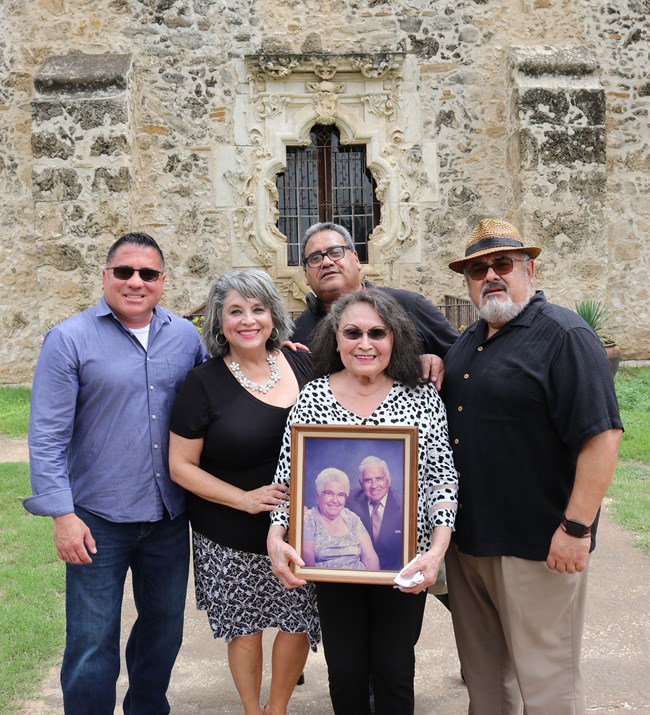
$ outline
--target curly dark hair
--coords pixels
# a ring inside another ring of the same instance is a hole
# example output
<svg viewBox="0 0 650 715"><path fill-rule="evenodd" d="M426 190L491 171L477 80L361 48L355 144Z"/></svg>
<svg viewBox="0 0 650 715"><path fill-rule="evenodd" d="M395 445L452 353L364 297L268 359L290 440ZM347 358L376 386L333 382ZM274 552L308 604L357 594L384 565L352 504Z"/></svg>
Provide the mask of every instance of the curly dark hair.
<svg viewBox="0 0 650 715"><path fill-rule="evenodd" d="M317 328L311 348L313 359L313 376L317 377L342 371L344 366L337 348L337 333L343 313L349 307L357 303L369 304L377 313L384 326L393 333L393 346L390 359L385 371L388 376L411 387L415 387L420 381L420 369L419 356L421 348L415 328L403 307L390 296L379 289L370 288L343 295L333 304L326 317L322 319Z"/></svg>

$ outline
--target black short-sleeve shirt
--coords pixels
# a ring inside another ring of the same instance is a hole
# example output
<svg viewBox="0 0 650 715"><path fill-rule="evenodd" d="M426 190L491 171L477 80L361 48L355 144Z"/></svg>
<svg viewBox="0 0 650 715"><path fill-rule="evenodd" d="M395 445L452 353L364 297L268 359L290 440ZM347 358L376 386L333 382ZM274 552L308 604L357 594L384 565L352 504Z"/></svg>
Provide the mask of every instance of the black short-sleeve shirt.
<svg viewBox="0 0 650 715"><path fill-rule="evenodd" d="M213 358L190 371L177 397L172 412L170 426L171 431L187 439L204 438L204 445L199 466L212 475L248 491L273 482L289 408L276 407L261 401L240 386L222 358ZM223 546L253 553L266 554L266 540L270 523L269 512L252 515L225 505L213 503L187 492L187 510L193 529ZM301 387L305 384L311 365L309 354L302 352L295 353L282 349Z"/></svg>
<svg viewBox="0 0 650 715"><path fill-rule="evenodd" d="M552 536L561 520L573 487L577 457L581 446L590 438L609 429L622 427L613 384L604 349L593 331L573 311L546 302L543 292L537 292L523 312L486 341L486 323L480 320L468 329L446 355L442 396L447 408L450 438L459 475L459 508L454 539L462 552L476 556L507 555L536 560L546 560Z"/></svg>

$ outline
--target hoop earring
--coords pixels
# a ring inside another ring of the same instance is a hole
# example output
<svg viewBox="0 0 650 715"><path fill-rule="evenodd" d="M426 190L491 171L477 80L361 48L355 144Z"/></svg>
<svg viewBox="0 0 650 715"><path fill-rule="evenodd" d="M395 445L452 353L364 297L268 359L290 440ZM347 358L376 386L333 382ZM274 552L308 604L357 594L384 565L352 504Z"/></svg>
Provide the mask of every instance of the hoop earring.
<svg viewBox="0 0 650 715"><path fill-rule="evenodd" d="M271 332L269 339L273 342L277 341L279 337L279 330L275 327L274 327ZM273 331L275 331L276 335L274 337L273 335Z"/></svg>
<svg viewBox="0 0 650 715"><path fill-rule="evenodd" d="M224 335L221 332L216 335L215 340L217 346L221 347L225 347L228 343L228 342ZM223 337L224 342L223 343L219 341L219 336Z"/></svg>

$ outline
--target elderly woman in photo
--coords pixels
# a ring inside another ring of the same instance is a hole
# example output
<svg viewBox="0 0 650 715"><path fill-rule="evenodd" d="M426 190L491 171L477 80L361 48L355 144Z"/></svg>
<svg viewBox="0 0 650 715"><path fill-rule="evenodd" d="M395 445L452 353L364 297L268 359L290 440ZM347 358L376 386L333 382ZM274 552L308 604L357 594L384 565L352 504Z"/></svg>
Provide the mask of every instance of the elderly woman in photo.
<svg viewBox="0 0 650 715"><path fill-rule="evenodd" d="M379 561L368 532L359 517L344 506L350 492L349 478L343 471L336 468L326 468L317 475L315 482L317 497L317 506L307 512L304 519L303 534L303 556L306 565L327 568L339 568L379 570Z"/></svg>
<svg viewBox="0 0 650 715"><path fill-rule="evenodd" d="M312 347L315 378L303 388L289 416L275 479L277 485L289 486L291 466L290 434L291 424L379 425L417 426L418 434L417 561L403 574L409 576L421 571L425 579L417 585L400 589L376 584L316 583L316 588L332 703L336 715L367 715L369 711L369 682L373 682L376 712L406 715L414 713L414 649L422 627L427 587L434 583L449 543L455 519L457 499L457 477L448 438L446 412L433 385L419 381L419 343L407 314L391 297L374 288L344 295L334 304L320 326ZM304 565L293 548L284 539L289 525L287 506L273 510L267 548L276 575L288 589L303 587L305 582L290 571L289 562Z"/></svg>
<svg viewBox="0 0 650 715"><path fill-rule="evenodd" d="M197 606L206 611L215 638L225 638L231 673L241 699L245 715L259 715L262 672L262 631L267 628L279 628L274 640L269 702L264 708L265 715L285 715L290 697L301 673L311 644L314 649L320 637L313 585L287 592L273 576L266 548L270 511L286 500L288 489L284 485L272 484L287 416L309 369L309 355L280 348L292 330L292 322L270 277L258 268L229 272L216 280L209 292L203 338L212 359L191 371L179 393L172 412L169 462L172 479L187 490L187 508L193 531L194 568Z"/></svg>

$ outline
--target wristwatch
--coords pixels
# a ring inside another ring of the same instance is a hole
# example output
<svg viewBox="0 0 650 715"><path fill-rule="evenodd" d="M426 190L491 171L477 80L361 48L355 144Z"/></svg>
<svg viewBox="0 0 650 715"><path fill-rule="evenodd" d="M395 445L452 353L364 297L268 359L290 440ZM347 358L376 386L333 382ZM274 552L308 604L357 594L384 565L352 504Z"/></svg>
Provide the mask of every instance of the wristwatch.
<svg viewBox="0 0 650 715"><path fill-rule="evenodd" d="M591 536L591 526L588 526L578 521L570 520L564 516L561 523L561 528L569 535L578 538L585 538Z"/></svg>

